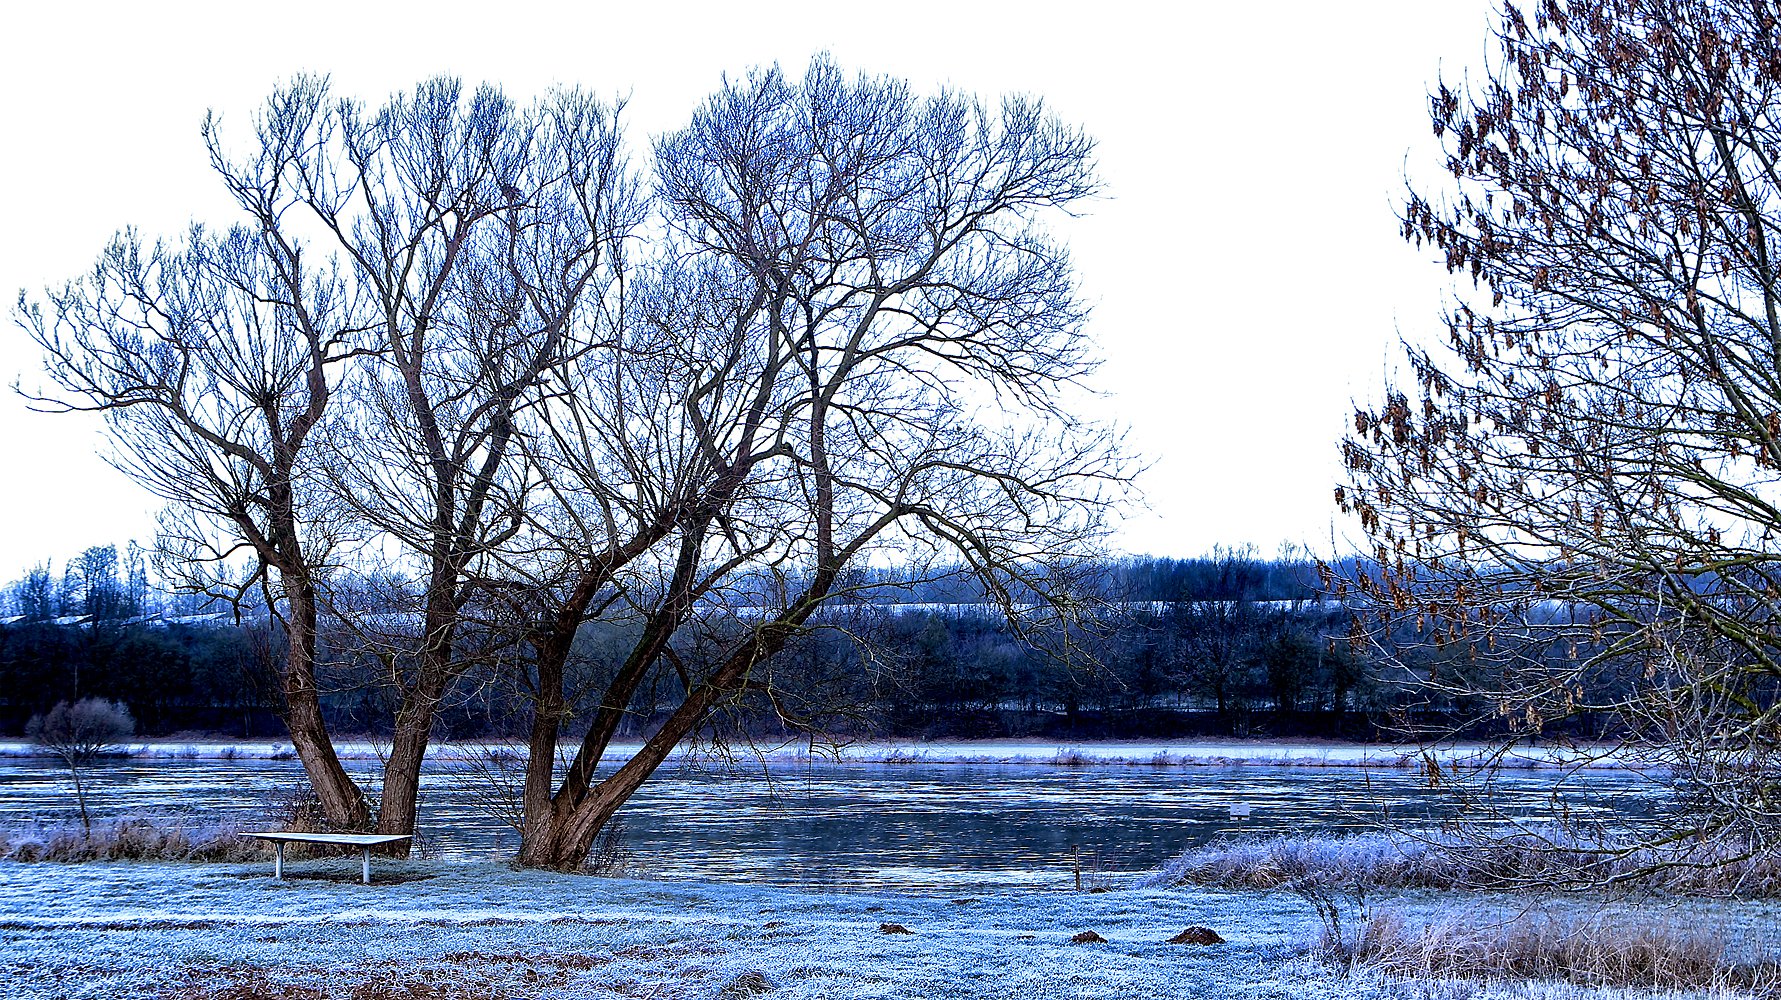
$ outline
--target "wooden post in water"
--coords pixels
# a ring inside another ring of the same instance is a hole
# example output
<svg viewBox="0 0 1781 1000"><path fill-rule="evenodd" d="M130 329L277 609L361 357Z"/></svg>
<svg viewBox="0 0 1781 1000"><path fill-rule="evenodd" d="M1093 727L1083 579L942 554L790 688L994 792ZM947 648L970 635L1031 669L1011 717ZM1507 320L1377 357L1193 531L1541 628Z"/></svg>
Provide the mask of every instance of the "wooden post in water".
<svg viewBox="0 0 1781 1000"><path fill-rule="evenodd" d="M1073 863L1075 883L1075 887L1076 891L1080 892L1082 888L1082 884L1080 858L1079 845L1072 845Z"/></svg>

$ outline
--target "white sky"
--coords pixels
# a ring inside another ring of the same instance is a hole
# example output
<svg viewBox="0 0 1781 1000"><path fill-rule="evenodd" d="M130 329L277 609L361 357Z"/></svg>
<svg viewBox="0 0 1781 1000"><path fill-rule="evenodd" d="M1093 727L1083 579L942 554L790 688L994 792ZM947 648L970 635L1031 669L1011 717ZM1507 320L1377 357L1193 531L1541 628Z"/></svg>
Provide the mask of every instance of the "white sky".
<svg viewBox="0 0 1781 1000"><path fill-rule="evenodd" d="M1140 484L1148 506L1128 516L1119 538L1124 550L1189 557L1224 544L1347 546L1330 497L1341 473L1336 442L1351 419L1350 399L1376 394L1402 336L1433 334L1447 283L1443 270L1399 240L1392 211L1405 171L1435 177L1424 93L1442 67L1451 79L1479 66L1487 50L1487 0L1289 0L1156 5L939 2L607 5L596 3L235 3L19 4L0 14L0 189L8 193L0 238L0 288L9 316L0 331L0 377L39 382L35 349L9 317L15 296L81 274L114 230L133 223L148 237L177 234L192 220L227 220L227 202L208 167L197 129L207 108L222 113L227 136L245 138L250 113L276 83L300 71L332 74L337 92L374 102L437 72L497 83L522 102L558 82L631 98L628 119L635 140L678 126L722 75L777 61L795 75L824 48L846 69L900 75L923 92L947 83L982 96L1034 92L1095 137L1107 194L1065 230L1095 314L1089 328L1105 357L1098 408L1130 426L1129 442L1153 462ZM98 420L34 414L9 390L0 404L0 584L41 559L61 563L88 545L152 537L154 501L96 456L103 445Z"/></svg>

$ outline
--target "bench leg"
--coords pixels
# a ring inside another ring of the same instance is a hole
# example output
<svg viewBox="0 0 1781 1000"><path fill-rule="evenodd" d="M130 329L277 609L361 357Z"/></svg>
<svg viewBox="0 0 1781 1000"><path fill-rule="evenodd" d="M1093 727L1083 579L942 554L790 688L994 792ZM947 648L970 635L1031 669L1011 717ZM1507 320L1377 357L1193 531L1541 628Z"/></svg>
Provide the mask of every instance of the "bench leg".
<svg viewBox="0 0 1781 1000"><path fill-rule="evenodd" d="M370 875L370 845L365 845L363 852L363 861L362 874L363 884L369 885L371 880Z"/></svg>
<svg viewBox="0 0 1781 1000"><path fill-rule="evenodd" d="M283 865L285 844L281 841L275 842L275 880L283 880Z"/></svg>

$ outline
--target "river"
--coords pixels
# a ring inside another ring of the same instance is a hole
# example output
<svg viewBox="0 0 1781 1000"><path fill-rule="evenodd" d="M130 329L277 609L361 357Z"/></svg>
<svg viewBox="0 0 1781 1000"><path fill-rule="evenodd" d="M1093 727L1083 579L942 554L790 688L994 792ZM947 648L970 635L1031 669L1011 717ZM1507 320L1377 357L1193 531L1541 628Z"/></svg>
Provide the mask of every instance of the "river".
<svg viewBox="0 0 1781 1000"><path fill-rule="evenodd" d="M739 763L667 764L621 812L626 873L651 878L743 881L787 886L869 888L961 893L1070 884L1079 863L1089 881L1151 870L1183 850L1223 835L1336 832L1374 828L1382 822L1428 827L1453 814L1455 800L1414 769L1385 767L1057 765L1029 763L849 763L745 760ZM271 828L282 825L281 806L304 778L296 760L156 757L109 761L90 769L88 801L96 819L133 815L176 817L193 825L233 821ZM510 855L518 835L502 821L487 779L441 756L424 773L420 814L423 853L445 859ZM76 819L68 773L51 759L0 757L0 823L56 825ZM1567 781L1555 800L1576 818L1611 817L1650 807L1651 788L1631 772L1604 768ZM1501 799L1514 814L1536 820L1554 805L1555 768L1507 771L1497 778ZM348 760L349 771L373 777L375 761ZM1247 805L1249 817L1233 818L1233 808Z"/></svg>

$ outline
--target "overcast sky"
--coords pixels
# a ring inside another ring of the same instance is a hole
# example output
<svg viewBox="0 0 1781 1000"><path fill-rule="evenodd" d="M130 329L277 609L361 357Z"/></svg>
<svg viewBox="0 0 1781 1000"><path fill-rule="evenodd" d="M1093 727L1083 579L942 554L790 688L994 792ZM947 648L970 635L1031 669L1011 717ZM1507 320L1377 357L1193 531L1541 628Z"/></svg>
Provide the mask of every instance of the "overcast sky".
<svg viewBox="0 0 1781 1000"><path fill-rule="evenodd" d="M1032 92L1095 137L1107 194L1065 229L1095 313L1089 327L1104 356L1097 409L1130 425L1130 443L1153 463L1119 538L1124 550L1187 557L1224 545L1347 547L1349 526L1336 521L1330 492L1341 476L1337 445L1355 398L1377 394L1399 337L1434 333L1448 279L1430 256L1399 241L1392 209L1407 170L1421 178L1437 173L1424 93L1439 71L1454 79L1483 62L1490 5L1482 0L1289 0L1158 5L940 2L607 5L603 3L319 3L35 4L0 15L1 189L8 194L0 238L0 284L8 309L0 351L5 382L39 383L37 353L10 317L14 297L81 274L116 228L134 224L148 237L178 234L191 220L230 221L227 200L209 172L198 129L207 108L221 113L227 135L245 136L251 112L275 84L300 71L331 74L338 93L375 101L439 72L499 84L522 103L556 83L627 96L634 143L678 125L725 74L776 61L796 75L822 49L847 69L903 76L920 92L950 85L985 97ZM34 414L9 390L0 405L0 583L47 558L59 565L85 546L152 537L154 501L97 457L105 445L96 419Z"/></svg>

